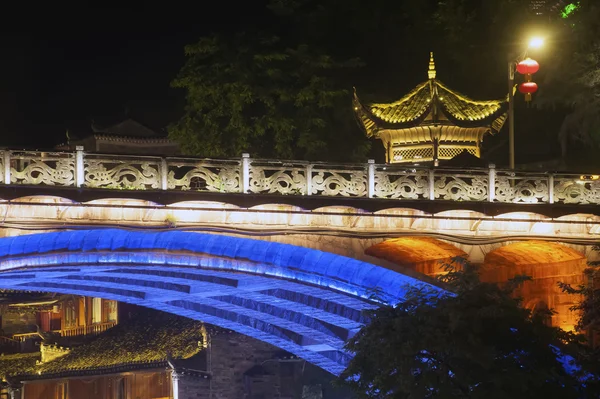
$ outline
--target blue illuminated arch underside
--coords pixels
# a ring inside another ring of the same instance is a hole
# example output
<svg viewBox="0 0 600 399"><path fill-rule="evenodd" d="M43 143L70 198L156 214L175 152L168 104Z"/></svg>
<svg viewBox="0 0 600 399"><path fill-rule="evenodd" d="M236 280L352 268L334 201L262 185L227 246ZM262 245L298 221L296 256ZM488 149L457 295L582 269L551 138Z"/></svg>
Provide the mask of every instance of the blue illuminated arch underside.
<svg viewBox="0 0 600 399"><path fill-rule="evenodd" d="M144 232L113 229L89 230L45 233L0 239L0 289L33 290L102 297L144 306L199 320L238 332L269 343L294 354L336 375L342 372L351 356L343 350L344 341L356 333L368 321L362 312L377 306L367 298L376 290L393 303L401 300L407 287L423 282L371 264L338 255L291 245L222 235L186 232Z"/></svg>

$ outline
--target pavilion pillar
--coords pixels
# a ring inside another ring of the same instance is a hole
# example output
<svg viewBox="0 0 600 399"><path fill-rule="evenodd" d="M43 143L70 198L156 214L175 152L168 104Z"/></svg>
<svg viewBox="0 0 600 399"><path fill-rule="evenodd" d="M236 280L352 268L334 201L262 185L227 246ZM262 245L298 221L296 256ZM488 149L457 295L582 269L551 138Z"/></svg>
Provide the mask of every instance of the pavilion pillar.
<svg viewBox="0 0 600 399"><path fill-rule="evenodd" d="M386 148L385 154L386 158L386 163L392 163L393 158L392 147L392 143L390 142L388 142Z"/></svg>

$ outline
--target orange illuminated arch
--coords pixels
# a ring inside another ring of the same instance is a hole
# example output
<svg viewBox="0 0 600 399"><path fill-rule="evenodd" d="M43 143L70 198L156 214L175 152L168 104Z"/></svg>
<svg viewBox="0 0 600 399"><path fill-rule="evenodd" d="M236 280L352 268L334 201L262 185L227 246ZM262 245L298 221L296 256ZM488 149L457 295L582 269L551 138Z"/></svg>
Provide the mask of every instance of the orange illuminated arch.
<svg viewBox="0 0 600 399"><path fill-rule="evenodd" d="M526 275L531 277L532 281L524 283L515 294L522 296L524 304L541 303L557 312L552 318L552 324L567 330L573 330L577 322L578 315L570 309L580 299L575 296L562 292L558 285L559 282L570 284L576 286L584 282L584 271L587 265L585 255L565 245L553 242L541 241L534 241L517 242L498 248L488 253L485 257L484 264L481 270L481 279L488 282L503 283L518 275Z"/></svg>
<svg viewBox="0 0 600 399"><path fill-rule="evenodd" d="M421 273L432 276L442 273L442 265L457 257L467 259L467 253L452 245L440 240L428 237L423 237L408 236L388 240L372 246L365 251L366 254L377 258L384 259L394 264L402 267L409 268Z"/></svg>

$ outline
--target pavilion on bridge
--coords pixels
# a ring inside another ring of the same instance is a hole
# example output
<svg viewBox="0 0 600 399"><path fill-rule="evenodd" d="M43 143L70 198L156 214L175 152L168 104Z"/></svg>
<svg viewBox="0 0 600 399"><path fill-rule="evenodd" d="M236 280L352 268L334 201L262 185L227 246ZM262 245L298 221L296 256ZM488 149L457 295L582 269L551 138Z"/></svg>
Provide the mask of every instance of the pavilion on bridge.
<svg viewBox="0 0 600 399"><path fill-rule="evenodd" d="M360 124L368 137L379 138L383 143L386 151L386 162L393 163L434 162L451 159L465 151L474 156L481 157L481 141L487 133L495 134L500 131L507 117L508 99L484 101L476 101L449 88L437 79L433 54L431 52L428 71L428 80L420 84L410 92L395 102L385 103L362 104L355 91L353 101L354 109Z"/></svg>

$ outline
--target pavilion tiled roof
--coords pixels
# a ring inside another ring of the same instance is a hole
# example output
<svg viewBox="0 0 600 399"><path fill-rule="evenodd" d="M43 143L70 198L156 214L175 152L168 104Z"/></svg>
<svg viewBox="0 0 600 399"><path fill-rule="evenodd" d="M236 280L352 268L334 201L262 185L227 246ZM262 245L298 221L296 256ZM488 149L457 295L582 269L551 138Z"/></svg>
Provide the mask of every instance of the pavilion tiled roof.
<svg viewBox="0 0 600 399"><path fill-rule="evenodd" d="M449 88L436 78L435 66L431 57L428 80L420 84L407 94L398 100L390 103L380 103L362 104L356 92L354 94L354 108L357 116L369 137L376 136L378 131L382 129L399 129L412 127L424 124L434 124L444 120L460 127L477 127L488 126L492 133L499 131L506 119L507 99L484 101L473 100L466 96ZM431 118L431 114L434 109L446 118L439 116Z"/></svg>

